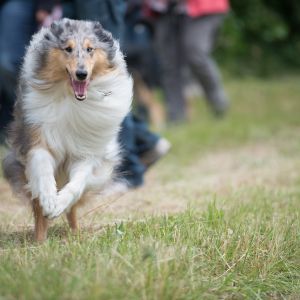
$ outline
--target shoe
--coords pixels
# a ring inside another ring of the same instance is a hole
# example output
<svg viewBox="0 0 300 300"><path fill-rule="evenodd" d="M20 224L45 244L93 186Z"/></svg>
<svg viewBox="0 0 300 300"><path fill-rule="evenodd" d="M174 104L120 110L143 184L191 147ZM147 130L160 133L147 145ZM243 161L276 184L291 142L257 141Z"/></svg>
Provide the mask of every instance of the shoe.
<svg viewBox="0 0 300 300"><path fill-rule="evenodd" d="M224 103L224 104L216 106L215 106L212 108L214 116L217 118L221 118L224 117L229 109L229 107L228 103Z"/></svg>
<svg viewBox="0 0 300 300"><path fill-rule="evenodd" d="M170 142L164 138L160 138L157 142L154 147L149 150L145 152L140 156L140 160L145 167L148 168L155 163L161 158L167 154L170 150L171 146Z"/></svg>
<svg viewBox="0 0 300 300"><path fill-rule="evenodd" d="M230 106L230 103L227 97L223 97L223 98L218 99L218 101L215 101L211 103L211 107L212 111L215 116L215 117L220 118L224 117L228 111Z"/></svg>

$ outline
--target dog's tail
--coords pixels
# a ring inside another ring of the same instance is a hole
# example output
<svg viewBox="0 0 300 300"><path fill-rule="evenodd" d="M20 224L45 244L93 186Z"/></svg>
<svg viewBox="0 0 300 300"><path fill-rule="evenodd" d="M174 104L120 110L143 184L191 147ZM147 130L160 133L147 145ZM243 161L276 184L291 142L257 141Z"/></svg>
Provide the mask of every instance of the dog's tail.
<svg viewBox="0 0 300 300"><path fill-rule="evenodd" d="M23 165L17 160L16 155L13 151L12 151L7 154L7 156L3 159L2 164L3 175L9 183L14 193L21 198L28 201L30 199L29 194L26 188L27 184L27 182L25 174L25 169Z"/></svg>

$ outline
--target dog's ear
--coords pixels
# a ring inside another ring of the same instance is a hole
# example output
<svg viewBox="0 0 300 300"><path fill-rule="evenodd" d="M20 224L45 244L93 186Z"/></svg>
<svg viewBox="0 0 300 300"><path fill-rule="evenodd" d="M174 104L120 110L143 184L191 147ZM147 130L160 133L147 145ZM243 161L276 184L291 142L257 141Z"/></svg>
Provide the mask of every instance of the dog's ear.
<svg viewBox="0 0 300 300"><path fill-rule="evenodd" d="M102 43L107 52L109 59L111 59L112 60L115 55L116 52L116 48L114 40L112 34L108 31L105 30L102 25L98 22L93 22L93 30L99 42Z"/></svg>
<svg viewBox="0 0 300 300"><path fill-rule="evenodd" d="M93 22L93 28L94 32L96 35L96 36L100 35L103 30L104 30L102 24L101 26L100 22Z"/></svg>
<svg viewBox="0 0 300 300"><path fill-rule="evenodd" d="M52 34L56 37L58 37L62 34L63 30L63 28L61 22L62 21L54 21L51 25L50 30Z"/></svg>
<svg viewBox="0 0 300 300"><path fill-rule="evenodd" d="M111 46L113 46L114 42L113 38L111 33L105 30L102 25L98 22L94 22L93 27L94 32L100 42L106 43L110 45Z"/></svg>

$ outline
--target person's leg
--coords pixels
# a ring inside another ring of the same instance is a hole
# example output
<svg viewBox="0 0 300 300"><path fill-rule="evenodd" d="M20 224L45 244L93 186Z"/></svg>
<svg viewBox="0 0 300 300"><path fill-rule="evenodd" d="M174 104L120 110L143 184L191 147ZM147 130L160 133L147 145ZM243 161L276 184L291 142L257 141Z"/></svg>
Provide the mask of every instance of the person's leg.
<svg viewBox="0 0 300 300"><path fill-rule="evenodd" d="M0 124L2 130L7 124L11 118L13 104L15 100L17 80L20 67L25 50L25 46L29 43L31 36L35 29L34 16L34 1L26 0L12 0L4 2L0 7L0 87L1 91Z"/></svg>
<svg viewBox="0 0 300 300"><path fill-rule="evenodd" d="M134 127L136 140L137 150L138 154L140 155L147 151L148 151L153 148L158 141L159 140L159 136L150 131L148 125L141 119L136 116L133 116Z"/></svg>
<svg viewBox="0 0 300 300"><path fill-rule="evenodd" d="M75 0L75 5L76 17L79 19L86 20L99 21L105 29L111 32L114 38L121 39L122 37L124 26L124 17L126 8L126 4L124 0L84 0L86 1L79 0Z"/></svg>
<svg viewBox="0 0 300 300"><path fill-rule="evenodd" d="M145 166L141 164L137 151L136 141L136 137L135 124L132 114L129 114L124 120L121 127L121 130L119 135L119 139L121 146L122 158L123 156L122 162L117 171L118 177L117 179L124 180L125 178L126 183L130 187L137 187L142 185L144 181L143 182L143 177L146 170Z"/></svg>
<svg viewBox="0 0 300 300"><path fill-rule="evenodd" d="M223 21L224 17L223 15L211 15L209 16L194 18L187 18L184 27L185 32L184 37L184 43L186 59L196 78L202 86L208 101L215 113L220 114L224 113L227 108L229 103L222 85L220 74L217 66L211 56L217 33L219 28Z"/></svg>
<svg viewBox="0 0 300 300"><path fill-rule="evenodd" d="M180 26L181 16L173 15L165 15L158 18L156 22L155 35L155 46L161 69L161 74L162 86L166 102L168 117L169 121L181 121L185 119L185 111L186 109L183 91L182 77L181 75L182 69L181 40L181 33L182 27Z"/></svg>
<svg viewBox="0 0 300 300"><path fill-rule="evenodd" d="M130 188L138 187L142 185L144 181L144 174L150 166L157 162L162 157L167 154L171 146L167 140L150 131L146 123L138 118L129 114L122 123L121 130L119 137L123 156L123 160L117 171L119 175L118 179L122 181L125 179L125 184Z"/></svg>

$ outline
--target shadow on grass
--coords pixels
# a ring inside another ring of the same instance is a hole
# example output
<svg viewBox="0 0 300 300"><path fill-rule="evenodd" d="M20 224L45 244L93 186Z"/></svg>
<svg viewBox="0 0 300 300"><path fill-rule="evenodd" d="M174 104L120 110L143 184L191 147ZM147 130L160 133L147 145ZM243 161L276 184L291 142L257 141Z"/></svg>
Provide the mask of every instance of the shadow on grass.
<svg viewBox="0 0 300 300"><path fill-rule="evenodd" d="M33 228L25 228L21 230L11 232L0 229L0 251L2 250L14 248L22 248L27 246L31 244L37 244L34 238L34 232ZM48 236L47 240L60 240L63 242L68 238L74 235L67 226L63 225L55 225L50 227L48 231Z"/></svg>

